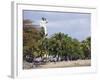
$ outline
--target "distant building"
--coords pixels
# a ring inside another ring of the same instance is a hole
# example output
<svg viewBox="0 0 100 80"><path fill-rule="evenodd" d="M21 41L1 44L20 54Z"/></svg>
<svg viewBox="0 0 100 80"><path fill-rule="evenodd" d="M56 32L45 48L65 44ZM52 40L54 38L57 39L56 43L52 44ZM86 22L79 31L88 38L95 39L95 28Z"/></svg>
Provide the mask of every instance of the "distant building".
<svg viewBox="0 0 100 80"><path fill-rule="evenodd" d="M40 25L36 25L31 22L33 21L27 20L23 20L23 27L27 27L28 28L29 27L34 28L40 30L40 28L41 30Z"/></svg>

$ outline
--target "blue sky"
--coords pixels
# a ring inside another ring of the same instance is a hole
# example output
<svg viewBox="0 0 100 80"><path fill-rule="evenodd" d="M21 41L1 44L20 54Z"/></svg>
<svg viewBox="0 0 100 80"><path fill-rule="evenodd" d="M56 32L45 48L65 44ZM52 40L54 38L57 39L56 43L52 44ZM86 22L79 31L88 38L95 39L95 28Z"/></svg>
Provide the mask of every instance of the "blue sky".
<svg viewBox="0 0 100 80"><path fill-rule="evenodd" d="M48 22L47 27L48 32L48 36L50 36L55 33L60 32L67 34L72 37L77 39L81 41L82 40L83 40L87 37L91 35L90 27L91 15L87 13L72 13L56 12L50 12L42 11L38 11L24 10L23 13L23 18L25 19L29 19L33 21L33 24L39 25L39 23L42 17L45 17L46 18Z"/></svg>

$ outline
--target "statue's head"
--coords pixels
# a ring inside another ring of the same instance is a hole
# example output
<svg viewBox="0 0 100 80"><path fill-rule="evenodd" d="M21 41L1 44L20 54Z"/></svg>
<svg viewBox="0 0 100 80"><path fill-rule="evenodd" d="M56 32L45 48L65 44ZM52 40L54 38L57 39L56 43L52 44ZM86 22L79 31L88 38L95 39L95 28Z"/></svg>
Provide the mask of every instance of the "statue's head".
<svg viewBox="0 0 100 80"><path fill-rule="evenodd" d="M45 21L47 19L43 17L42 16L42 20Z"/></svg>
<svg viewBox="0 0 100 80"><path fill-rule="evenodd" d="M43 16L42 18L43 22L45 19Z"/></svg>

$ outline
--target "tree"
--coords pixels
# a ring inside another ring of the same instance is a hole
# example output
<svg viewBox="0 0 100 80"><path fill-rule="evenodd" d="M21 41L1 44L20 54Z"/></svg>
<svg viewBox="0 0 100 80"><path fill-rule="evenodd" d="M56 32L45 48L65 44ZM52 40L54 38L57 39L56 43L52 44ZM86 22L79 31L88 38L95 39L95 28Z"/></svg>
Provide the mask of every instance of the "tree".
<svg viewBox="0 0 100 80"><path fill-rule="evenodd" d="M24 60L26 55L30 55L34 57L38 57L39 56L44 57L46 55L51 55L55 57L62 58L65 60L70 60L85 59L90 59L91 57L91 37L87 37L86 39L81 42L79 40L75 39L74 39L70 36L68 34L60 33L62 32L55 33L51 36L50 37L46 37L44 30L44 28L43 27L39 28L35 27L37 26L33 24L32 21L28 20L23 20L23 54Z"/></svg>
<svg viewBox="0 0 100 80"><path fill-rule="evenodd" d="M38 47L39 46L37 42L40 42L38 40L42 39L41 38L40 31L41 33L40 29L36 28L36 26L32 24L32 21L28 20L23 20L23 52L24 58L27 54L28 55L38 56L39 55L38 50L39 50Z"/></svg>
<svg viewBox="0 0 100 80"><path fill-rule="evenodd" d="M60 32L61 33L56 33L50 38L49 45L49 54L52 55L57 56L55 55L62 57L66 58L64 59L66 60L70 60L83 59L84 57L83 47L82 49L81 44L77 39L74 39L69 36L67 35L69 34L65 34Z"/></svg>
<svg viewBox="0 0 100 80"><path fill-rule="evenodd" d="M81 43L82 48L84 52L85 58L90 59L91 57L91 37L87 37L85 41L84 39Z"/></svg>

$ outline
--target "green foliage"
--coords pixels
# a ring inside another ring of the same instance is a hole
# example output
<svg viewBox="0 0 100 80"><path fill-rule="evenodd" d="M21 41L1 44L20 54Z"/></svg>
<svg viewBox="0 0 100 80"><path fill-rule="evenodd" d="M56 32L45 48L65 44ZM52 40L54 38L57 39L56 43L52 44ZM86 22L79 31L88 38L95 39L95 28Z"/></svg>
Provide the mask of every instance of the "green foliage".
<svg viewBox="0 0 100 80"><path fill-rule="evenodd" d="M81 43L81 46L84 53L85 58L90 59L91 57L91 38L89 36L88 39L87 37L85 41L84 39Z"/></svg>
<svg viewBox="0 0 100 80"><path fill-rule="evenodd" d="M23 23L23 57L25 57L27 55L32 55L34 57L40 56L43 57L45 55L49 55L62 57L66 57L68 61L69 60L84 59L90 59L91 57L91 38L89 37L85 39L87 40L84 40L81 42L76 39L74 39L67 34L61 33L61 32L53 34L51 37L47 38L44 32L44 28L43 27L39 29L38 29L34 26L30 20L24 20Z"/></svg>

